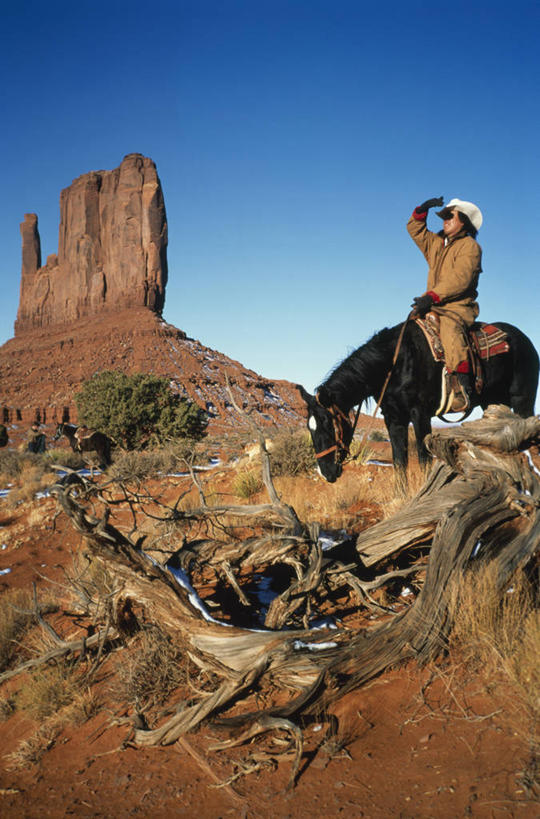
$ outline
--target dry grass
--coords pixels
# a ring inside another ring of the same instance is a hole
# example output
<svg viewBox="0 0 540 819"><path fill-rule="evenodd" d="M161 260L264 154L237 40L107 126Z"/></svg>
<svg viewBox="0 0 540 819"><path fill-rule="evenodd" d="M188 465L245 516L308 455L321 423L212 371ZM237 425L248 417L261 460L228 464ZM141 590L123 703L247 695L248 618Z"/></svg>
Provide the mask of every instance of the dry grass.
<svg viewBox="0 0 540 819"><path fill-rule="evenodd" d="M328 528L345 528L353 523L357 516L355 511L359 506L372 505L378 506L380 519L386 519L393 515L418 492L425 482L425 472L414 462L410 467L408 473L409 486L405 494L398 493L396 489L393 469L386 467L370 467L355 462L346 466L340 479L333 484L328 483L316 473L294 477L283 476L275 478L275 486L283 501L293 506L302 521L316 520Z"/></svg>
<svg viewBox="0 0 540 819"><path fill-rule="evenodd" d="M394 468L380 467L368 476L364 499L369 502L377 503L381 510L382 519L390 518L395 514L419 492L426 480L427 474L415 459L409 466L407 473L407 486L404 492L398 492L396 488Z"/></svg>
<svg viewBox="0 0 540 819"><path fill-rule="evenodd" d="M370 459L374 458L374 451L364 439L355 439L351 442L350 449L350 455L354 460L357 465L365 465Z"/></svg>
<svg viewBox="0 0 540 819"><path fill-rule="evenodd" d="M56 713L66 706L72 705L80 691L77 678L70 663L60 661L50 666L40 667L27 678L18 692L17 699L17 707L25 712L34 719L42 720Z"/></svg>
<svg viewBox="0 0 540 819"><path fill-rule="evenodd" d="M254 469L239 472L239 474L234 479L232 488L235 496L242 499L250 499L260 491L263 487L263 483L260 471Z"/></svg>
<svg viewBox="0 0 540 819"><path fill-rule="evenodd" d="M73 451L70 447L57 447L48 450L42 455L33 457L35 458L39 457L46 463L58 464L75 470L86 467L86 463L80 452Z"/></svg>
<svg viewBox="0 0 540 819"><path fill-rule="evenodd" d="M276 478L274 482L278 493L282 501L292 506L302 521L316 521L329 528L343 528L349 525L354 515L350 510L364 498L367 484L366 476L362 476L359 470L347 470L337 483L331 484L326 483L319 475L294 477L286 476Z"/></svg>
<svg viewBox="0 0 540 819"><path fill-rule="evenodd" d="M161 452L155 450L151 450L146 452L133 451L120 453L115 456L113 464L108 468L108 476L112 479L121 482L136 483L148 478L155 477L161 472L165 472L172 471L174 464L174 460L170 458L164 459Z"/></svg>
<svg viewBox="0 0 540 819"><path fill-rule="evenodd" d="M51 721L41 726L32 735L21 742L18 747L17 750L5 756L6 766L7 770L24 770L30 766L38 763L46 752L53 746L58 736L62 731L63 725L56 721Z"/></svg>
<svg viewBox="0 0 540 819"><path fill-rule="evenodd" d="M43 720L35 732L21 742L15 751L5 757L7 770L21 770L38 763L46 752L54 745L57 738L67 725L72 724L77 726L82 724L100 711L101 704L98 698L89 689L81 690L74 687L72 697L56 710L45 717L38 717ZM32 712L33 717L38 715Z"/></svg>
<svg viewBox="0 0 540 819"><path fill-rule="evenodd" d="M90 719L101 710L101 700L91 688L87 687L85 688L79 688L72 701L62 712L64 718L67 722L79 726Z"/></svg>
<svg viewBox="0 0 540 819"><path fill-rule="evenodd" d="M0 452L0 486L6 486L10 484L21 486L27 483L40 483L43 477L47 486L56 480L56 473L51 472L51 463L64 465L74 469L80 468L85 465L80 455L69 449L59 449L51 449L42 454L34 454L23 451L22 452L11 450Z"/></svg>
<svg viewBox="0 0 540 819"><path fill-rule="evenodd" d="M481 670L487 678L511 685L514 694L536 720L540 718L540 614L538 606L538 594L523 573L518 573L509 588L501 594L497 588L494 571L488 568L466 575L454 591L451 612L453 627L449 644L462 655L468 667Z"/></svg>
<svg viewBox="0 0 540 819"><path fill-rule="evenodd" d="M43 526L50 515L50 509L46 508L39 504L35 504L29 511L26 518L28 527L31 528Z"/></svg>
<svg viewBox="0 0 540 819"><path fill-rule="evenodd" d="M10 718L12 714L16 711L16 699L11 693L6 696L0 697L0 722L4 721Z"/></svg>
<svg viewBox="0 0 540 819"><path fill-rule="evenodd" d="M13 508L21 503L27 503L33 500L37 493L46 489L56 482L56 474L49 471L47 465L42 462L34 462L24 461L19 474L16 479L17 485L12 488L5 502L9 508Z"/></svg>
<svg viewBox="0 0 540 819"><path fill-rule="evenodd" d="M32 596L29 590L10 590L3 593L0 599L0 670L6 669L13 659L17 651L17 647L25 632L29 629L33 622L33 617L31 611L33 607Z"/></svg>

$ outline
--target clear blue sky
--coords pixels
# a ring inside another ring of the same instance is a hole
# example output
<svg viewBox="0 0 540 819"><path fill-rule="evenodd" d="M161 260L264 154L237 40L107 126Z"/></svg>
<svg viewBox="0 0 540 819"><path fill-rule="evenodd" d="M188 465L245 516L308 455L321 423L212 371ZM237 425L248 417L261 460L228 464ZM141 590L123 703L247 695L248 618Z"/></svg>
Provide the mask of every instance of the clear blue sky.
<svg viewBox="0 0 540 819"><path fill-rule="evenodd" d="M404 230L413 207L432 195L473 200L483 210L485 223L478 236L485 252L480 287L481 319L517 323L540 349L538 310L540 179L540 8L538 2L364 2L358 0L167 0L163 2L27 2L2 9L0 40L2 147L0 344L12 337L19 296L21 253L19 226L25 212L38 213L43 260L58 249L59 191L86 171L116 168L127 153L140 152L155 160L163 186L169 225L169 279L164 316L168 322L267 377L288 379L313 389L339 360L383 326L397 323L407 315L412 298L425 290L427 265ZM429 226L439 230L440 221L432 215Z"/></svg>

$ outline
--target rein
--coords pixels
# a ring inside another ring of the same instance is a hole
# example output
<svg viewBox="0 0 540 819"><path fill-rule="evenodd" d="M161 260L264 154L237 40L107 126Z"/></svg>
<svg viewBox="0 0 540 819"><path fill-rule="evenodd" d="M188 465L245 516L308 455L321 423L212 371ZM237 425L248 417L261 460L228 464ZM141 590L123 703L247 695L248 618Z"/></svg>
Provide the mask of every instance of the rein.
<svg viewBox="0 0 540 819"><path fill-rule="evenodd" d="M333 422L336 439L336 444L314 455L318 459L336 451L342 463L350 453L350 444L346 445L343 440L343 420L351 426L351 441L353 439L360 413L361 405L358 406L352 425L349 418L335 403L328 407L322 407L330 413ZM372 417L374 417L379 409L384 396L400 351L406 326L413 314L412 311L407 317L401 329L394 352L391 366L386 377L384 384ZM316 396L316 400L320 403L318 396Z"/></svg>
<svg viewBox="0 0 540 819"><path fill-rule="evenodd" d="M402 326L394 352L391 366L388 372L384 383L376 406L372 416L375 417L377 412L380 408L383 399L389 382L395 365L400 351L406 327L409 321L413 315L414 311L411 311L404 322Z"/></svg>

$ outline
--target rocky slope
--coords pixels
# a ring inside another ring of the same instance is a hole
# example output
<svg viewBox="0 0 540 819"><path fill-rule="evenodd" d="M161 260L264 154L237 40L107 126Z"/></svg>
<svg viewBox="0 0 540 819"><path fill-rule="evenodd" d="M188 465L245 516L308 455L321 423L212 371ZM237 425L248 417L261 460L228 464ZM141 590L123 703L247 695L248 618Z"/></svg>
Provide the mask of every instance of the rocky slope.
<svg viewBox="0 0 540 819"><path fill-rule="evenodd" d="M0 404L5 422L11 423L19 421L29 424L38 416L41 421L52 422L68 417L73 421L77 420L74 397L83 382L100 370L119 370L127 373L146 372L167 377L173 389L186 396L208 411L210 418L210 429L216 432L237 428L240 417L233 407L225 385L228 378L237 404L253 410L254 420L261 424L300 424L304 414L303 405L294 385L285 381L269 381L221 353L210 349L164 321L150 310L140 307L103 315L95 319L88 318L66 325L20 332L0 348Z"/></svg>

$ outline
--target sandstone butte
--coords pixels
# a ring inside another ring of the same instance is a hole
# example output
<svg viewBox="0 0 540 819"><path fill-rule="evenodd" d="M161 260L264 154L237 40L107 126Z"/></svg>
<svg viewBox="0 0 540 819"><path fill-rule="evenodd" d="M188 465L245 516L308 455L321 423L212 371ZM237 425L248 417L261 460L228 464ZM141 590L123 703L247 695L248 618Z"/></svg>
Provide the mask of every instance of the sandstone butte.
<svg viewBox="0 0 540 819"><path fill-rule="evenodd" d="M229 379L237 405L253 408L253 418L260 424L299 424L304 410L294 385L286 381L269 381L219 352L210 349L162 319L167 281L167 217L162 189L154 161L137 153L127 155L116 170L85 173L60 193L59 249L42 265L37 215L27 213L21 226L22 256L20 299L13 338L0 347L0 421L9 425L29 425L36 419L46 424L62 420L78 421L74 397L83 382L101 370L119 370L129 374L143 372L168 377L172 388L209 412L211 432L238 428L240 420L231 403L226 384Z"/></svg>

